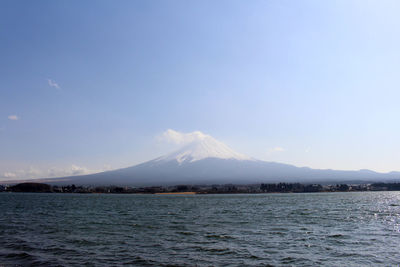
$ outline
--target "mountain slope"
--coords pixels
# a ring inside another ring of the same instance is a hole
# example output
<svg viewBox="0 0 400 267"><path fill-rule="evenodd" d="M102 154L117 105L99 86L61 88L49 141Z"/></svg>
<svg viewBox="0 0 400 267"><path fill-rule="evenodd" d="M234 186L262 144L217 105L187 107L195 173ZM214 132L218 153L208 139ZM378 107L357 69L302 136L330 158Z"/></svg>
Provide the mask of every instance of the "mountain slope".
<svg viewBox="0 0 400 267"><path fill-rule="evenodd" d="M158 160L151 161L131 167L100 173L88 175L70 177L66 177L61 180L55 179L50 179L50 182L54 183L95 185L99 184L108 185L128 185L139 186L162 185L187 184L213 184L234 183L239 184L262 183L290 182L313 183L328 183L351 182L353 183L375 181L388 181L400 178L399 173L389 173L385 174L372 172L324 170L318 170L307 168L301 168L290 165L279 163L249 160L222 159L214 158L208 158L184 164L180 164L176 161L167 161L161 162Z"/></svg>
<svg viewBox="0 0 400 267"><path fill-rule="evenodd" d="M400 178L400 174L396 172L384 174L367 170L351 171L320 170L296 167L292 165L256 160L236 152L221 142L209 136L200 133L198 137L180 149L172 153L138 165L126 168L94 174L70 177L47 179L47 181L53 183L95 185L123 185L140 186L186 184L211 184L234 183L241 184L260 183L283 182L319 183L348 182L388 181Z"/></svg>

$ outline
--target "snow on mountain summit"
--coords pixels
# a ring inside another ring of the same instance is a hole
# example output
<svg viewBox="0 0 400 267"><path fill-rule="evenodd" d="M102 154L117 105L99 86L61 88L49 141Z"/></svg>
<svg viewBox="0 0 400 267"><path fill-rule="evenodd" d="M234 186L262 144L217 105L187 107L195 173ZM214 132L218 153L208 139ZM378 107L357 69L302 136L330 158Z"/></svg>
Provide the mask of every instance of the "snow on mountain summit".
<svg viewBox="0 0 400 267"><path fill-rule="evenodd" d="M158 160L167 161L175 160L179 163L188 162L192 162L208 158L230 159L243 160L253 160L249 157L234 151L230 147L208 135L204 134L200 132L194 132L190 133L196 138L191 138L190 142L180 149L165 156L158 158Z"/></svg>

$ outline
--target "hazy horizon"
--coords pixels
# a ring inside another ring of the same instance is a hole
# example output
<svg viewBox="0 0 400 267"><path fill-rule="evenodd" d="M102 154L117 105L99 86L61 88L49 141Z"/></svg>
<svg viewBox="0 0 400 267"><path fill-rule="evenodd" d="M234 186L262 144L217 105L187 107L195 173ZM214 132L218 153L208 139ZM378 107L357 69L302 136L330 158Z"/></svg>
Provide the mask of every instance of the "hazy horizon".
<svg viewBox="0 0 400 267"><path fill-rule="evenodd" d="M396 1L217 1L170 1L162 2L130 1L63 2L51 1L1 1L0 6L0 32L3 37L0 46L2 52L0 90L0 181L86 174L136 165L178 149L184 143L165 138L166 130L171 129L182 135L199 131L215 138L238 152L253 158L319 169L352 170L368 169L379 172L399 171L400 145L400 125L396 122L400 109L398 104L400 79L397 72L400 66L400 19L397 13L400 3Z"/></svg>

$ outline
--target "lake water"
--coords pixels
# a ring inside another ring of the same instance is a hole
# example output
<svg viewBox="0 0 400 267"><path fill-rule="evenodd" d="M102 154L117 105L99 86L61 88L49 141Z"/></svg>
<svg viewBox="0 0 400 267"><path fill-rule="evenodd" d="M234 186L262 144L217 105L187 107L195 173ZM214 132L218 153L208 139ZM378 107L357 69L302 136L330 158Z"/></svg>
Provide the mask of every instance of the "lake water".
<svg viewBox="0 0 400 267"><path fill-rule="evenodd" d="M74 265L105 266L115 265L164 266L280 266L284 265L321 266L400 265L400 192L361 192L354 193L269 194L251 195L106 195L0 193L0 266L17 265L69 266Z"/></svg>

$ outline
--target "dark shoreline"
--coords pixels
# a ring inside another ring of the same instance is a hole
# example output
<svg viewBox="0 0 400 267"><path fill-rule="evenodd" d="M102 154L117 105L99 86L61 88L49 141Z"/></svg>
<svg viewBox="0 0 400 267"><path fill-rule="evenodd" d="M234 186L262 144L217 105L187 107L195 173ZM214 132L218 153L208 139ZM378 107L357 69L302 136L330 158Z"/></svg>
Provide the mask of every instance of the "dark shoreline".
<svg viewBox="0 0 400 267"><path fill-rule="evenodd" d="M311 184L289 183L278 183L243 185L226 184L220 185L186 185L164 186L138 187L102 186L77 186L73 185L61 186L54 186L42 183L22 183L11 186L0 185L0 192L12 192L51 193L73 193L88 194L92 193L111 194L253 194L276 193L308 193L351 192L386 191L400 191L400 183L382 183L360 184L356 185L348 184L337 184L329 185Z"/></svg>

